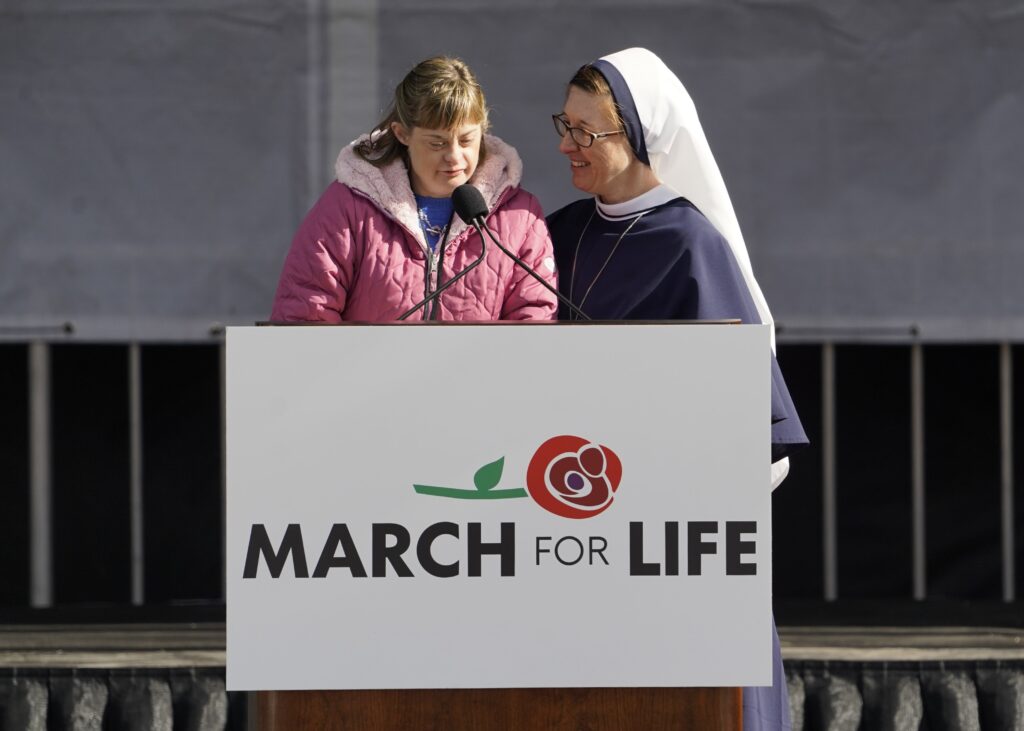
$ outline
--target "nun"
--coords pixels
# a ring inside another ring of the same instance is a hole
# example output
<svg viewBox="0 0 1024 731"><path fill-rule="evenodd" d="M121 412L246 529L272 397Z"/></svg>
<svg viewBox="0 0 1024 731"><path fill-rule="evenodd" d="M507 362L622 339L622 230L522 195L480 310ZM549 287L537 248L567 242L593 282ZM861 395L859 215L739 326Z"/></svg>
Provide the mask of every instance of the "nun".
<svg viewBox="0 0 1024 731"><path fill-rule="evenodd" d="M678 78L652 51L634 47L605 57L581 67L570 81L562 112L552 115L561 151L568 159L574 187L589 195L549 215L547 220L554 245L560 289L581 311L594 320L678 320L739 319L745 323L774 324L767 303L754 277L742 234L723 180L700 125L693 102ZM772 331L771 384L772 490L788 473L788 455L808 441L774 355L775 341ZM778 640L773 620L773 687L743 689L744 729L787 729L791 727L787 691ZM572 313L563 308L560 317L571 320Z"/></svg>

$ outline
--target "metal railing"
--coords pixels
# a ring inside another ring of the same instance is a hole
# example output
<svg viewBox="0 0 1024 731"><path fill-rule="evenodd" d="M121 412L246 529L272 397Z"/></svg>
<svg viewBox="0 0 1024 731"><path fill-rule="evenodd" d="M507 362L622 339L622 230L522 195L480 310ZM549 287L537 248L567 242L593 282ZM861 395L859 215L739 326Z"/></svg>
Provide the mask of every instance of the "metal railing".
<svg viewBox="0 0 1024 731"><path fill-rule="evenodd" d="M53 536L52 532L53 510L51 412L60 405L52 403L50 343L43 340L28 343L29 405L28 417L30 482L30 606L48 607L54 604ZM835 600L842 594L838 576L837 493L842 477L837 466L836 341L826 340L812 344L820 347L822 435L822 546L825 600ZM926 346L919 342L898 346L910 349L910 367L911 523L912 598L922 600L927 596L926 553L926 532L927 476L925 472L925 366ZM998 345L999 408L1001 597L1006 603L1017 599L1015 552L1013 373L1013 348L1008 342ZM144 586L143 421L142 382L144 377L140 343L134 342L125 345L128 378L130 482L131 603L142 606L146 601ZM219 375L221 399L220 416L223 425L224 347L221 341ZM220 477L222 507L225 501L223 468ZM221 558L225 557L223 529L219 545ZM225 447L221 430L221 456Z"/></svg>

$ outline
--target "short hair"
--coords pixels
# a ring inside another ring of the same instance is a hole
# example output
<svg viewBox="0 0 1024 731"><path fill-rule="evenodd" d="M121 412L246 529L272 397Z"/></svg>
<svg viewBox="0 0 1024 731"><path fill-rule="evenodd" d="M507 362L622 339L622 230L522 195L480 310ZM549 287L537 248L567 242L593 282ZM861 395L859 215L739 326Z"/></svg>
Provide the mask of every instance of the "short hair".
<svg viewBox="0 0 1024 731"><path fill-rule="evenodd" d="M614 117L618 129L625 129L625 124L621 110L613 95L611 88L603 74L590 64L586 64L578 69L570 81L567 87L576 87L583 91L600 97L602 102Z"/></svg>

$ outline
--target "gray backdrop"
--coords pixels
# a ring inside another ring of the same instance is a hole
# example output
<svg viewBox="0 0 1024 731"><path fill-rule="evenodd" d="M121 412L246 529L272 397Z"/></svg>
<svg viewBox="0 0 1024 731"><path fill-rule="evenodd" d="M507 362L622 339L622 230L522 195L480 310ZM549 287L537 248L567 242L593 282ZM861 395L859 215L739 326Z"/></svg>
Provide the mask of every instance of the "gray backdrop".
<svg viewBox="0 0 1024 731"><path fill-rule="evenodd" d="M930 340L1024 339L1024 296L1016 280L1024 269L1024 138L1024 9L1018 1L874 2L542 2L538 0L291 0L287 2L164 0L0 0L0 338L48 337L53 326L70 320L79 339L204 339L216 323L245 323L267 317L281 261L299 219L330 179L337 148L376 121L394 86L414 62L439 52L462 56L474 68L487 90L495 132L519 148L526 165L525 183L550 211L575 197L548 117L561 106L566 81L581 63L628 46L645 45L659 54L689 87L733 198L757 274L785 337L904 337L914 325Z"/></svg>

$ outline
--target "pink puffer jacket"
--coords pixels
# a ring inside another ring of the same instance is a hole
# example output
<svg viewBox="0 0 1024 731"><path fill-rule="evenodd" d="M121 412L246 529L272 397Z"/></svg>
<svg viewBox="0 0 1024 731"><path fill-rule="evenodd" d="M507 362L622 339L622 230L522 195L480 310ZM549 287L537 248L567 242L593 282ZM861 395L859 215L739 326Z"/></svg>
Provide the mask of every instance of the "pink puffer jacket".
<svg viewBox="0 0 1024 731"><path fill-rule="evenodd" d="M337 182L332 183L306 216L294 238L279 281L271 316L273 321L392 321L425 297L427 288L436 289L436 274L430 272L437 254L431 254L418 221L418 212L405 165L401 160L379 169L356 156L351 145L342 150L336 165ZM516 150L490 134L485 139L486 155L471 181L481 192L490 212L486 221L502 243L556 287L556 276L551 242L539 202L519 186L522 164ZM441 295L435 320L555 319L556 298L489 241L484 261ZM444 282L472 263L481 253L481 237L455 215L440 270ZM424 307L408 319L427 319Z"/></svg>

